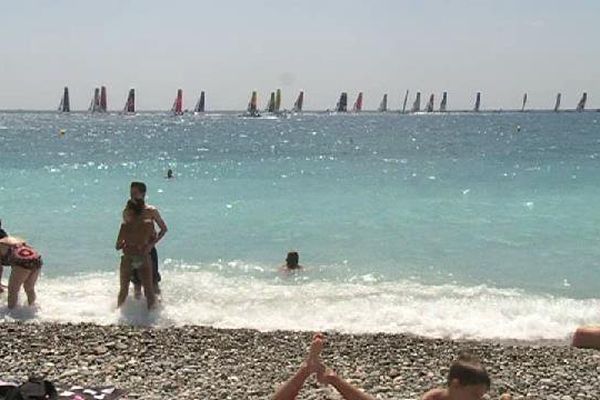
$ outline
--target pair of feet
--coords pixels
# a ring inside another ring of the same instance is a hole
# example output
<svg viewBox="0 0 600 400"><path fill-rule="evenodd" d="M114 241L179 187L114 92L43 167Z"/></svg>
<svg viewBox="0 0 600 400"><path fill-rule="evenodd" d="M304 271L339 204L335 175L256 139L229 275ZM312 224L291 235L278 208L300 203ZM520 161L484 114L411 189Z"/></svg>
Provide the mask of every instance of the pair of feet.
<svg viewBox="0 0 600 400"><path fill-rule="evenodd" d="M321 353L326 339L322 333L315 333L313 337L307 357L302 366L311 374L315 373L319 383L324 384L329 384L332 378L335 377L335 372L323 364L321 357Z"/></svg>

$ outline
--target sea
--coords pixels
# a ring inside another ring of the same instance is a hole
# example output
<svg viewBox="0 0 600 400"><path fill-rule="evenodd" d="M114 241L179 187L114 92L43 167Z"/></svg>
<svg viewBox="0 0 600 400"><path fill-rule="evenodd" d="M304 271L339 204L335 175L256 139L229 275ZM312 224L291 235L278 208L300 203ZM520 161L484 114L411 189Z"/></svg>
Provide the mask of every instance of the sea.
<svg viewBox="0 0 600 400"><path fill-rule="evenodd" d="M548 112L454 113L414 115L366 113L341 115L306 113L277 118L242 118L234 113L173 116L166 113L110 114L30 112L0 112L0 217L7 232L22 237L42 253L45 264L37 286L39 309L7 313L6 294L0 295L0 320L146 324L164 327L189 324L264 330L332 330L351 333L404 333L447 338L540 340L567 339L577 325L600 323L600 113ZM158 246L163 295L159 310L147 313L143 302L130 298L122 310L116 310L119 255L114 246L131 181L144 181L148 187L148 203L157 206L168 226L168 233ZM279 270L289 250L299 251L303 271L290 274ZM6 285L11 268L5 268L2 282ZM165 179L168 168L173 170L175 179Z"/></svg>

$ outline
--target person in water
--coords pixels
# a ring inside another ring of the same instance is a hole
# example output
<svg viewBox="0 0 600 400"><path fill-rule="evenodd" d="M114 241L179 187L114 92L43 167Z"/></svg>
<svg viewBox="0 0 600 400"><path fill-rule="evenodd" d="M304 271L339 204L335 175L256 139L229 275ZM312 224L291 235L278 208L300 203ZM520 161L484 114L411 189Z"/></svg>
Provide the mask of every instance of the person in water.
<svg viewBox="0 0 600 400"><path fill-rule="evenodd" d="M287 255L285 262L287 263L280 268L284 271L289 271L300 270L304 268L299 264L299 253L295 251L290 251Z"/></svg>
<svg viewBox="0 0 600 400"><path fill-rule="evenodd" d="M153 281L153 286L156 294L160 294L160 288L159 283L161 280L161 276L158 270L158 256L156 248L156 244L162 239L167 232L167 226L156 207L144 203L143 219L152 220L153 226L157 225L159 229L158 235L156 237L152 242L148 244L151 261ZM145 201L147 189L146 185L142 182L132 182L130 188L130 196L132 200L140 200ZM134 284L135 294L136 298L140 298L142 285L140 277L136 270L134 270L131 279Z"/></svg>
<svg viewBox="0 0 600 400"><path fill-rule="evenodd" d="M432 389L423 395L422 400L478 400L483 399L484 395L489 391L491 381L488 374L476 357L468 354L462 354L451 364L447 379L447 388ZM503 394L499 400L510 400L512 397L508 394Z"/></svg>
<svg viewBox="0 0 600 400"><path fill-rule="evenodd" d="M169 179L173 179L174 178L172 169L168 169L167 173L167 177L165 178Z"/></svg>
<svg viewBox="0 0 600 400"><path fill-rule="evenodd" d="M6 288L2 283L3 270L3 266L1 262L0 265L0 293L3 293L5 288ZM3 239L8 236L8 234L2 227L2 222L0 219L0 239Z"/></svg>
<svg viewBox="0 0 600 400"><path fill-rule="evenodd" d="M324 343L324 336L320 333L316 333L313 338L307 358L301 365L297 372L287 381L281 385L273 396L271 400L295 400L305 382L314 373L321 384L331 385L339 392L343 399L350 400L375 400L375 398L355 387L328 368L323 363L320 356Z"/></svg>
<svg viewBox="0 0 600 400"><path fill-rule="evenodd" d="M136 271L143 287L147 301L148 309L152 309L155 304L155 292L153 286L153 277L151 263L149 254L150 250L149 245L155 240L156 234L154 227L154 223L150 220L144 218L145 205L143 200L129 200L124 211L124 221L121 225L116 242L116 250L122 250L123 254L121 259L120 268L120 288L118 296L117 307L121 307L128 295L131 276L134 270Z"/></svg>
<svg viewBox="0 0 600 400"><path fill-rule="evenodd" d="M14 309L18 303L18 296L22 286L26 293L29 306L35 305L36 298L35 285L38 279L43 263L42 258L36 250L31 247L23 240L6 234L4 230L0 234L0 265L11 266L11 273L9 277L8 288L8 309Z"/></svg>

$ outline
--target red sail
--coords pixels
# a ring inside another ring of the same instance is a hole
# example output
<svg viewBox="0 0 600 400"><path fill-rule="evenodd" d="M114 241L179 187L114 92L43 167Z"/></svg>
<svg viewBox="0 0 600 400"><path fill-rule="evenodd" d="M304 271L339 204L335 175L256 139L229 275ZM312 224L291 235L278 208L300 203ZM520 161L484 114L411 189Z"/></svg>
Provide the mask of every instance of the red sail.
<svg viewBox="0 0 600 400"><path fill-rule="evenodd" d="M182 115L183 113L183 94L182 89L178 89L177 94L177 96L175 100L172 108L172 112L176 115Z"/></svg>

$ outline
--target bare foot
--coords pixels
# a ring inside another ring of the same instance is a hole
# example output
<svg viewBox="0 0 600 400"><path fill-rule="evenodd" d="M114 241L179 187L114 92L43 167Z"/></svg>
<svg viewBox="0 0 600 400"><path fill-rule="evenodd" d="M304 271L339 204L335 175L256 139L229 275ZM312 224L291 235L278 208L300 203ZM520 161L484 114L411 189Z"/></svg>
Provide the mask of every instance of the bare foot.
<svg viewBox="0 0 600 400"><path fill-rule="evenodd" d="M322 333L315 333L310 347L308 355L305 361L306 366L311 372L318 372L320 365L322 364L320 356L324 343L324 337Z"/></svg>
<svg viewBox="0 0 600 400"><path fill-rule="evenodd" d="M502 400L512 400L512 396L510 394L506 393L504 394L502 394L499 399Z"/></svg>
<svg viewBox="0 0 600 400"><path fill-rule="evenodd" d="M323 364L321 364L317 373L317 379L319 383L326 385L330 383L332 378L334 378L336 375L334 371Z"/></svg>

